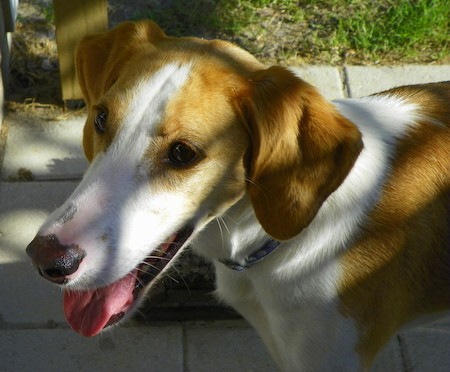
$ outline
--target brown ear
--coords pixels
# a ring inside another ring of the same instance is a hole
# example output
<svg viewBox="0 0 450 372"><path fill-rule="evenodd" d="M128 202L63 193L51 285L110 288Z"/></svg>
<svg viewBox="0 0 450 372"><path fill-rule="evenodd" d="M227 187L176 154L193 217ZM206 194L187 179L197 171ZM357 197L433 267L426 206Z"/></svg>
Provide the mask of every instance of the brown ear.
<svg viewBox="0 0 450 372"><path fill-rule="evenodd" d="M166 37L163 31L154 22L148 21L140 22L125 22L110 31L87 36L81 40L77 48L76 55L76 67L78 80L86 102L88 109L97 104L99 99L114 83L118 78L123 67L138 48L145 48L145 46L156 42ZM89 128L86 124L83 141L84 149L88 160L92 160L93 155L93 134L89 133Z"/></svg>
<svg viewBox="0 0 450 372"><path fill-rule="evenodd" d="M255 72L251 78L251 88L245 104L250 129L251 143L248 162L248 190L257 218L268 234L277 239L284 240L292 238L310 223L327 197L338 188L348 174L363 146L360 133L352 123L343 117L310 85L297 77L290 71L281 67L272 67L266 70Z"/></svg>
<svg viewBox="0 0 450 372"><path fill-rule="evenodd" d="M151 21L142 21L140 22L126 22L122 23L110 31L87 36L81 40L77 48L76 55L76 64L77 76L84 96L88 105L96 104L101 95L107 91L118 77L122 68L135 50L142 47L145 43L153 43L166 37L164 33L157 24Z"/></svg>

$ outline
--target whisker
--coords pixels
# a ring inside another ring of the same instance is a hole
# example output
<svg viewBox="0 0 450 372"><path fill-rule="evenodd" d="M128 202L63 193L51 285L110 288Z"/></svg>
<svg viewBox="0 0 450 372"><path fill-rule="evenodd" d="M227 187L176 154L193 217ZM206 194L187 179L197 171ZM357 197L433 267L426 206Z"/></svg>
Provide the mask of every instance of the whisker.
<svg viewBox="0 0 450 372"><path fill-rule="evenodd" d="M223 229L222 231L221 221L221 218L219 217L220 218L216 218L216 222L220 231L222 247L222 251L224 247Z"/></svg>
<svg viewBox="0 0 450 372"><path fill-rule="evenodd" d="M139 271L137 272L144 273L148 274L149 272L144 269L139 268L135 270ZM149 264L147 266L155 270L159 270L156 266Z"/></svg>
<svg viewBox="0 0 450 372"><path fill-rule="evenodd" d="M166 273L167 277L176 283L179 284L180 282L168 273L167 274Z"/></svg>
<svg viewBox="0 0 450 372"><path fill-rule="evenodd" d="M153 252L158 253L164 253L164 250L159 248L157 248L153 250Z"/></svg>
<svg viewBox="0 0 450 372"><path fill-rule="evenodd" d="M137 283L142 287L146 286L145 285L145 283L137 276L135 280L136 280L136 284ZM147 274L149 274L148 272Z"/></svg>
<svg viewBox="0 0 450 372"><path fill-rule="evenodd" d="M145 258L148 259L154 259L166 261L170 261L170 259L166 257L162 256L149 256ZM148 262L144 261L143 260L142 264L149 264Z"/></svg>
<svg viewBox="0 0 450 372"><path fill-rule="evenodd" d="M221 216L219 217L224 226L228 233L229 234L231 234L230 229L229 229L225 220L225 217L223 216Z"/></svg>
<svg viewBox="0 0 450 372"><path fill-rule="evenodd" d="M143 312L139 306L137 309L135 309L136 314L138 314L140 318L139 319L144 322L145 325L147 325L149 324L149 320L144 311Z"/></svg>
<svg viewBox="0 0 450 372"><path fill-rule="evenodd" d="M187 290L189 294L190 296L191 294L191 293L188 285L186 281L180 272L176 267L176 265L173 265L172 267L181 279ZM179 283L179 281L176 281L176 283Z"/></svg>

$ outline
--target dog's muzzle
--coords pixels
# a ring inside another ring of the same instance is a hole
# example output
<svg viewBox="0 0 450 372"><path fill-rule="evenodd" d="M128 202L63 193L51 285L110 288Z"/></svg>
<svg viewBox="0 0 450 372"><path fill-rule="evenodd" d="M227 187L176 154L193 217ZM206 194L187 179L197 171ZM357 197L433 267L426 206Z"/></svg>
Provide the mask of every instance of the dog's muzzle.
<svg viewBox="0 0 450 372"><path fill-rule="evenodd" d="M26 251L41 276L50 281L57 284L67 284L69 276L77 271L80 264L86 255L86 252L76 245L65 246L60 243L55 235L39 236L38 234L28 246Z"/></svg>

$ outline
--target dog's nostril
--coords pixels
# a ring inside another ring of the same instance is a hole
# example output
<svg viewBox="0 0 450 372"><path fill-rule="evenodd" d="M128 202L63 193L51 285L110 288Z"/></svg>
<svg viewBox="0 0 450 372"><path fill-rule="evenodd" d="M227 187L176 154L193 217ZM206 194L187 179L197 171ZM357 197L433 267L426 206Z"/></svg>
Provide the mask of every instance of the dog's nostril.
<svg viewBox="0 0 450 372"><path fill-rule="evenodd" d="M68 283L68 280L65 275L64 272L58 269L47 269L43 271L39 269L38 272L39 270L40 275L49 280L54 282L58 284L64 284Z"/></svg>
<svg viewBox="0 0 450 372"><path fill-rule="evenodd" d="M59 284L64 284L68 281L67 277L77 271L79 266L86 254L85 251L80 248L76 245L65 246L60 243L55 235L49 235L47 236L36 236L34 240L29 244L26 251L32 260L40 275L53 282Z"/></svg>

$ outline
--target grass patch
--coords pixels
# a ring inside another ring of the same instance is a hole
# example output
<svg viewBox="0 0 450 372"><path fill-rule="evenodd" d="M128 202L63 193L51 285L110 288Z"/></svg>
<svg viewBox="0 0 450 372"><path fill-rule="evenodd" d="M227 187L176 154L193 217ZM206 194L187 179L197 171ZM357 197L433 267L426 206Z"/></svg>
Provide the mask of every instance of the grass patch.
<svg viewBox="0 0 450 372"><path fill-rule="evenodd" d="M450 11L449 0L227 0L108 0L108 13L111 27L124 20L149 18L155 20L170 35L225 39L239 45L267 64L349 64L450 63L450 33L449 29ZM8 89L8 100L20 102L26 101L30 98L41 103L60 101L60 93L53 4L46 0L21 0L19 4L16 30L13 36L10 79Z"/></svg>
<svg viewBox="0 0 450 372"><path fill-rule="evenodd" d="M193 1L174 0L166 4L155 1L149 1L147 6L143 9L136 9L132 14L130 20L151 19L158 23L168 34L175 36L191 36L200 34L209 36L225 25L221 22L217 16L217 6L216 1L201 0Z"/></svg>
<svg viewBox="0 0 450 372"><path fill-rule="evenodd" d="M305 59L310 62L343 63L359 63L432 62L436 61L449 62L450 46L450 32L449 28L450 6L447 0L374 0L369 2L365 0L339 0L317 1L313 0L293 1L279 1L250 0L231 2L228 15L241 25L235 29L240 31L266 23L267 19L263 10L269 8L279 15L273 23L278 23L280 30L286 29L286 39L292 41L284 47L284 52ZM252 17L248 15L249 11L254 13ZM297 32L297 42L293 32ZM281 31L278 36L284 36ZM252 51L258 53L257 49Z"/></svg>
<svg viewBox="0 0 450 372"><path fill-rule="evenodd" d="M380 2L379 6L374 6L372 2L360 1L351 1L349 8L351 16L339 18L334 45L344 45L360 54L365 54L372 59L380 59L387 55L400 58L405 57L409 59L419 58L424 54L429 54L430 59L439 59L449 54L449 46L450 35L449 31L450 7L448 0L419 0L414 1L402 0L398 1L386 1Z"/></svg>
<svg viewBox="0 0 450 372"><path fill-rule="evenodd" d="M216 37L227 39L241 45L262 60L336 64L349 63L374 63L449 62L450 34L449 30L450 8L448 0L330 0L230 0L226 1L212 0L173 0L169 2L155 1L146 1L146 9L134 11L133 19L151 18L155 20L170 34L178 36L185 35L195 35L209 38Z"/></svg>

